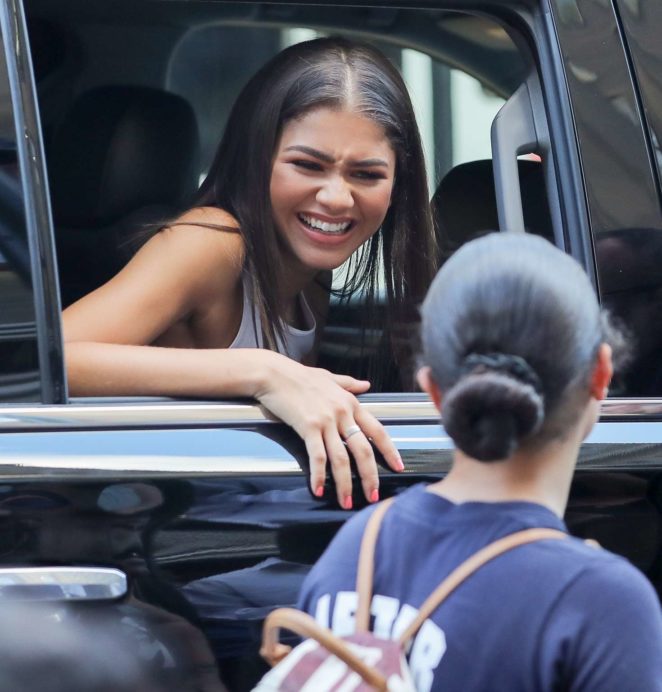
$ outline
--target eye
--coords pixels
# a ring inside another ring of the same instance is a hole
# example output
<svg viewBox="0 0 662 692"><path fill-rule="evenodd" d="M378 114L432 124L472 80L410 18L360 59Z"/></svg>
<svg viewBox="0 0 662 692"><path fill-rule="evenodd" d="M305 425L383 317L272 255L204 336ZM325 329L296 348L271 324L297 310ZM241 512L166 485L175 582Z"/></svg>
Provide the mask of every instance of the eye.
<svg viewBox="0 0 662 692"><path fill-rule="evenodd" d="M291 163L299 168L312 171L319 171L323 170L322 165L314 161L308 160L295 160Z"/></svg>
<svg viewBox="0 0 662 692"><path fill-rule="evenodd" d="M385 174L379 171L365 170L358 170L353 172L353 176L359 179L369 181L382 180L386 178Z"/></svg>

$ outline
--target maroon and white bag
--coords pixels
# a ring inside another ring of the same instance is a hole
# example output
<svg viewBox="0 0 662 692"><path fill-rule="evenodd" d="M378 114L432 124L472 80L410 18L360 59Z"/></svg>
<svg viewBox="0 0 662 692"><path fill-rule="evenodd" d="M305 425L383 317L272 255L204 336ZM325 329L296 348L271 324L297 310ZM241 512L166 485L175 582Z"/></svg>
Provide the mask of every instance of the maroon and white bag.
<svg viewBox="0 0 662 692"><path fill-rule="evenodd" d="M528 529L511 534L497 540L478 551L449 574L421 606L415 619L397 640L383 640L369 631L370 607L372 596L375 546L381 522L393 499L381 503L369 519L361 544L357 574L358 607L356 613L356 629L353 635L341 638L334 635L329 629L322 627L308 614L292 608L278 608L265 619L260 653L273 667L254 688L254 692L365 692L372 690L395 692L415 692L415 686L405 656L409 644L424 622L453 590L482 565L503 553L520 545L540 540L566 538L567 534L559 530L543 528ZM279 642L279 633L282 628L302 636L305 640L293 649Z"/></svg>

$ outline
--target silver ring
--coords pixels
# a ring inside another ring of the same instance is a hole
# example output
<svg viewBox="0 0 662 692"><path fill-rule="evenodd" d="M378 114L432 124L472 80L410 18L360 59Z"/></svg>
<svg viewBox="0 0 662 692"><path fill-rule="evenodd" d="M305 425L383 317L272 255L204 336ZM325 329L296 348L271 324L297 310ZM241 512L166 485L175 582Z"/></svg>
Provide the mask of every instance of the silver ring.
<svg viewBox="0 0 662 692"><path fill-rule="evenodd" d="M361 428L358 425L354 424L356 425L351 426L346 430L344 438L345 442L351 437L357 433L361 432Z"/></svg>

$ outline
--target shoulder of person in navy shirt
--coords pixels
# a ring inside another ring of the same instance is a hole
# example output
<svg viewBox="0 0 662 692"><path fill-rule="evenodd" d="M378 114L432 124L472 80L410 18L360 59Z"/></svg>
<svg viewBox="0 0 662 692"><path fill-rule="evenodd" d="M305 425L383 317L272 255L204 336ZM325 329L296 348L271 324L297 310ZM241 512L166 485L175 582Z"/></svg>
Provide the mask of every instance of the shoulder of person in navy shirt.
<svg viewBox="0 0 662 692"><path fill-rule="evenodd" d="M418 379L443 415L444 428L456 445L452 468L444 480L429 486L415 486L399 496L384 518L376 547L372 626L378 637L397 638L435 587L466 558L497 538L526 528L547 527L567 531L562 519L580 444L595 424L612 375L612 352L623 342L601 312L587 277L573 260L539 237L493 233L461 248L444 266L433 283L423 308L423 363ZM649 581L625 559L574 538L539 541L515 548L486 564L457 588L421 627L407 654L418 690L471 691L577 690L602 692L662 690L662 620L659 601ZM357 514L343 527L304 583L298 605L340 635L353 633L357 558L363 530L374 507Z"/></svg>

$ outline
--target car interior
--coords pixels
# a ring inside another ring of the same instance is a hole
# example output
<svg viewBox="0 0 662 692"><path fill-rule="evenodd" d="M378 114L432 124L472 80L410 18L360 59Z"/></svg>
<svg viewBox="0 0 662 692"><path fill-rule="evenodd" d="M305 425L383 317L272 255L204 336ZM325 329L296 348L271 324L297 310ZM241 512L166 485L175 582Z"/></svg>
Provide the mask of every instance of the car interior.
<svg viewBox="0 0 662 692"><path fill-rule="evenodd" d="M56 245L63 308L114 276L136 249L141 230L165 223L178 214L206 174L234 98L247 79L269 58L288 44L316 36L339 34L376 44L400 68L414 102L427 160L429 189L436 220L440 262L466 241L500 226L537 233L560 245L563 241L556 210L553 158L546 133L545 113L535 63L527 43L515 29L483 14L447 10L225 2L65 0L56 4L45 0L26 0L25 5L45 149ZM319 365L361 377L375 352L384 370L382 392L414 391L414 383L389 367L389 340L382 329L371 330L367 339L361 339L362 302L359 294L347 299L334 296L320 349ZM342 286L342 267L334 277L334 286Z"/></svg>

